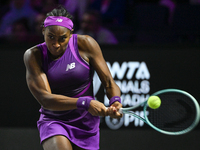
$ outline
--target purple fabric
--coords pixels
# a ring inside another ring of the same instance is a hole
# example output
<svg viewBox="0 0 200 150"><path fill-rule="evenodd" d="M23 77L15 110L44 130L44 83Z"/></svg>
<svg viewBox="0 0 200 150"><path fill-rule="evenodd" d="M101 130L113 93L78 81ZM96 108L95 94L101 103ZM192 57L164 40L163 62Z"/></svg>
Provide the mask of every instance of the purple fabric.
<svg viewBox="0 0 200 150"><path fill-rule="evenodd" d="M79 97L78 101L77 102L77 108L79 109L83 109L88 110L89 108L90 103L93 98L87 97Z"/></svg>
<svg viewBox="0 0 200 150"><path fill-rule="evenodd" d="M116 102L117 101L121 103L121 98L119 96L115 96L111 98L109 102L110 107L114 102Z"/></svg>
<svg viewBox="0 0 200 150"><path fill-rule="evenodd" d="M52 92L52 93L57 94L65 95L71 97L87 97L94 100L93 91L93 86L92 82L93 72L93 68L80 57L78 50L77 39L77 35L75 34L70 38L68 46L65 52L62 57L57 60L53 61L49 58L47 53L48 49L45 42L37 46L41 49L42 57L42 67L48 79ZM97 116L92 116L87 110L83 109L77 109L66 111L53 111L47 110L41 107L40 112L41 114L37 124L40 134L41 142L50 137L56 135L63 135L67 137L71 142L82 148L87 149L95 150L99 149L99 128L100 118Z"/></svg>
<svg viewBox="0 0 200 150"><path fill-rule="evenodd" d="M70 30L74 29L73 28L73 21L72 23L71 19L68 18L63 16L50 16L46 18L44 22L44 27L55 25L62 26L68 28Z"/></svg>
<svg viewBox="0 0 200 150"><path fill-rule="evenodd" d="M44 71L47 76L52 92L52 93L65 95L71 97L75 97L92 96L93 98L93 85L92 83L94 70L93 69L89 64L84 61L79 54L78 50L77 41L77 35L74 34L70 39L68 46L65 52L61 58L57 60L53 61L48 57L46 43L43 43L38 46L41 50L43 57L43 66L42 66ZM73 56L76 55L76 57Z"/></svg>

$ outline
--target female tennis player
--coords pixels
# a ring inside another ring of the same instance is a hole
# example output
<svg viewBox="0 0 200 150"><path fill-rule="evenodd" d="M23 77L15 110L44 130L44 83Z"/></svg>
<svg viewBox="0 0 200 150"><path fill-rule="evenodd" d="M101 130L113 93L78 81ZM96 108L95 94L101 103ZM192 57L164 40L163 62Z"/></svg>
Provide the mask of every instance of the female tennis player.
<svg viewBox="0 0 200 150"><path fill-rule="evenodd" d="M45 42L35 46L27 50L24 55L24 61L26 68L26 78L29 89L33 95L41 105L40 113L41 114L37 124L40 135L42 147L46 150L77 150L84 149L95 150L99 149L99 126L100 120L99 116L110 116L116 118L122 117L122 115L117 111L122 107L120 97L120 90L113 79L106 64L99 46L95 40L89 36L72 34L73 28L72 16L68 13L66 9L62 7L58 7L47 14L44 23L43 33ZM110 100L110 107L107 109L104 104L94 99L92 81L94 69L100 78L102 83L105 88L107 96Z"/></svg>

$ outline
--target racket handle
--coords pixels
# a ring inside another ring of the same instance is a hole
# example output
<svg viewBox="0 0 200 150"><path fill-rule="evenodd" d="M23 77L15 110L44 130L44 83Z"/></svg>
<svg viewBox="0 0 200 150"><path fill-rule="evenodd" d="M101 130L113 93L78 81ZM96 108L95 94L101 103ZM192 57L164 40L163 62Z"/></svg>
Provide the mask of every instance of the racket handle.
<svg viewBox="0 0 200 150"><path fill-rule="evenodd" d="M118 112L121 114L123 113L123 109L121 107Z"/></svg>

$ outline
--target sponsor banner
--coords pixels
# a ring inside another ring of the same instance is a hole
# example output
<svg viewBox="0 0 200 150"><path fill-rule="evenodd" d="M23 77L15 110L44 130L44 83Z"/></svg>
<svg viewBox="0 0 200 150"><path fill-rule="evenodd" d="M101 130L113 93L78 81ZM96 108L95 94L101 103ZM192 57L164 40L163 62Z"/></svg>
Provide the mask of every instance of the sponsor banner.
<svg viewBox="0 0 200 150"><path fill-rule="evenodd" d="M107 62L108 67L116 83L119 87L121 90L121 95L122 103L123 107L128 107L133 106L139 103L143 102L148 99L150 90L150 73L147 65L144 61L140 62L136 61L123 62L121 63L116 61L112 63L111 62ZM114 130L118 129L123 126L128 127L130 123L134 124L135 127L142 127L144 126L144 122L139 120L139 119L134 117L127 114L120 119L115 119L111 118L108 116L101 119L105 119L105 123L110 129L114 129ZM96 96L99 91L101 95L105 95L102 102L106 105L104 106L109 106L109 101L107 97L104 93L103 91L100 91L101 83L96 73L94 75L94 88L95 94ZM142 110L134 112L137 114L141 115L143 115L143 111ZM97 99L98 101L98 96Z"/></svg>
<svg viewBox="0 0 200 150"><path fill-rule="evenodd" d="M200 53L197 49L187 49L187 47L181 49L177 48L167 48L163 49L160 47L153 48L141 49L134 50L126 48L122 50L113 48L104 50L103 53L109 69L116 83L121 89L121 95L122 103L123 107L133 106L146 100L147 100L150 95L159 90L170 88L174 88L184 90L190 93L198 100L200 97L198 88L199 78L200 73L199 68L200 62L198 57ZM124 115L121 119L114 119L109 117L101 117L101 127L116 130L123 128L124 129L135 128L139 129L150 128L142 121L132 116L128 115ZM94 91L96 99L108 106L109 102L97 74L94 74ZM142 107L134 111L136 114L143 115Z"/></svg>

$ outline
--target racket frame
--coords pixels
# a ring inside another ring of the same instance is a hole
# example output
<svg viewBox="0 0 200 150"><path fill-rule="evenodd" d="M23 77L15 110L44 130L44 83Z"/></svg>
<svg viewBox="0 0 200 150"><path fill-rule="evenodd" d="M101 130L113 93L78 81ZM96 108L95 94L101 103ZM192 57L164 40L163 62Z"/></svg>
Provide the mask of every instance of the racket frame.
<svg viewBox="0 0 200 150"><path fill-rule="evenodd" d="M171 92L175 92L183 94L189 97L194 103L196 109L196 113L197 113L195 118L192 124L187 128L181 131L172 132L163 130L158 128L159 127L154 126L149 120L147 116L148 115L146 111L148 106L147 102L148 100L145 101L141 103L131 107L125 108L120 108L119 112L122 113L128 114L133 116L141 120L157 131L160 132L164 134L171 135L179 135L184 134L189 132L195 128L199 122L200 118L200 108L198 103L194 97L190 94L189 93L182 90L176 89L166 89L155 92L150 96L156 96L163 93ZM141 106L144 105L143 109L144 113L144 118L140 116L135 114L132 110L133 110Z"/></svg>

